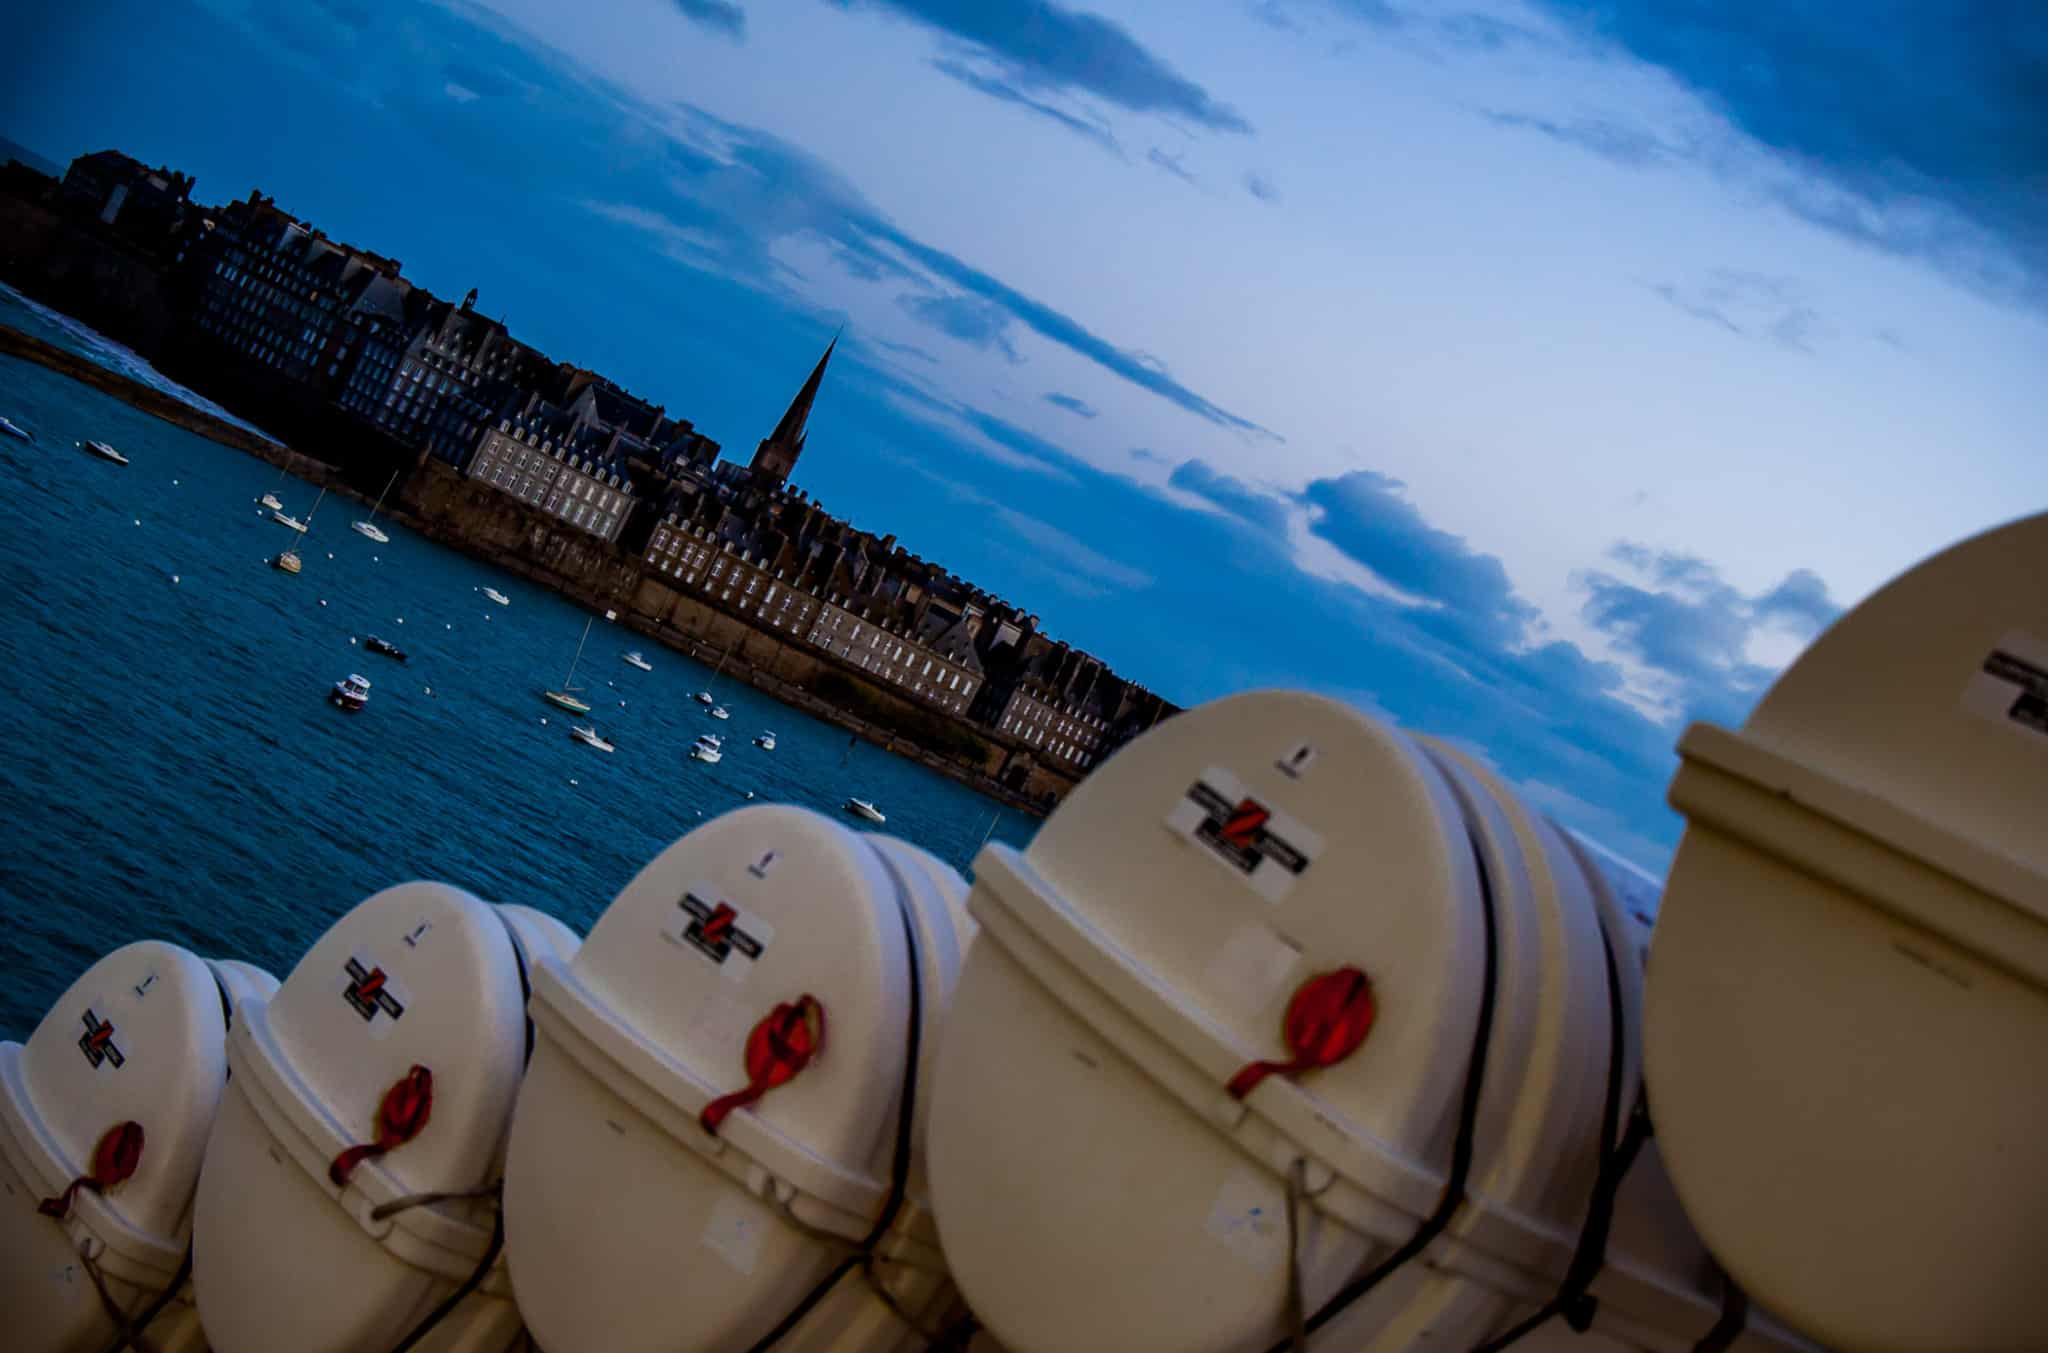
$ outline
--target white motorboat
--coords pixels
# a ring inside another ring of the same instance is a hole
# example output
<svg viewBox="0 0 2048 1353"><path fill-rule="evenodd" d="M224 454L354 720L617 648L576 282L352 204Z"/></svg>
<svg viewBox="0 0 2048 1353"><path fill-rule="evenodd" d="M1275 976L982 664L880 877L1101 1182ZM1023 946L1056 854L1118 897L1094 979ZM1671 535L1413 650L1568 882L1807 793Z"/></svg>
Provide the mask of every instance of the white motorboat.
<svg viewBox="0 0 2048 1353"><path fill-rule="evenodd" d="M34 442L33 434L5 417L0 415L0 435L4 435L28 442Z"/></svg>
<svg viewBox="0 0 2048 1353"><path fill-rule="evenodd" d="M359 712L366 706L370 693L370 682L359 674L351 674L343 680L334 683L330 695L330 701L347 712Z"/></svg>
<svg viewBox="0 0 2048 1353"><path fill-rule="evenodd" d="M258 501L259 506L274 512L283 510L283 503L273 491L263 495Z"/></svg>
<svg viewBox="0 0 2048 1353"><path fill-rule="evenodd" d="M309 529L306 523L281 510L274 510L271 515L271 519L275 522L303 534Z"/></svg>
<svg viewBox="0 0 2048 1353"><path fill-rule="evenodd" d="M569 736L573 739L602 752L610 753L615 750L614 745L591 727L577 726L571 728Z"/></svg>
<svg viewBox="0 0 2048 1353"><path fill-rule="evenodd" d="M878 824L886 823L886 817L872 802L856 797L850 797L843 806L844 810L859 818Z"/></svg>
<svg viewBox="0 0 2048 1353"><path fill-rule="evenodd" d="M370 517L352 523L352 530L378 543L389 543L390 537L375 524L375 517L397 476L395 470L374 506Z"/></svg>
<svg viewBox="0 0 2048 1353"><path fill-rule="evenodd" d="M700 736L689 750L689 757L713 765L722 759L722 740L715 734L706 733Z"/></svg>
<svg viewBox="0 0 2048 1353"><path fill-rule="evenodd" d="M494 588L486 587L481 590L488 599L501 606L509 606L509 597Z"/></svg>
<svg viewBox="0 0 2048 1353"><path fill-rule="evenodd" d="M765 730L753 739L755 745L764 751L774 751L776 747L776 734L772 731Z"/></svg>
<svg viewBox="0 0 2048 1353"><path fill-rule="evenodd" d="M97 440L90 440L80 444L82 449L95 456L123 466L130 464L129 459L120 452L105 442Z"/></svg>
<svg viewBox="0 0 2048 1353"><path fill-rule="evenodd" d="M302 560L295 550L287 549L282 551L271 560L272 568L291 574L299 574L304 564Z"/></svg>
<svg viewBox="0 0 2048 1353"><path fill-rule="evenodd" d="M715 705L709 710L711 717L721 720L729 720L730 716L729 712L721 705Z"/></svg>
<svg viewBox="0 0 2048 1353"><path fill-rule="evenodd" d="M594 619L587 621L563 685L558 689L547 689L542 692L542 698L562 709L579 714L589 714L592 707L572 693L580 689L573 684L573 678ZM486 593L494 597L499 595L487 588Z"/></svg>
<svg viewBox="0 0 2048 1353"><path fill-rule="evenodd" d="M650 672L654 670L638 650L626 653L621 658L626 664L641 670Z"/></svg>
<svg viewBox="0 0 2048 1353"><path fill-rule="evenodd" d="M708 691L699 691L694 698L700 704L708 707L715 704L714 699Z"/></svg>

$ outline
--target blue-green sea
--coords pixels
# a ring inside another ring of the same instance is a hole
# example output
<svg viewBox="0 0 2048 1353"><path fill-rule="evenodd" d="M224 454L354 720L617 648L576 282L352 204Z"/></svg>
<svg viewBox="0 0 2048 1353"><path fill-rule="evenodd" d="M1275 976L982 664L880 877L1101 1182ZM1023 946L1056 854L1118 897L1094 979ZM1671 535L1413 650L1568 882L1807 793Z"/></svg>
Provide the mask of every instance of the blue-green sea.
<svg viewBox="0 0 2048 1353"><path fill-rule="evenodd" d="M0 413L37 433L35 445L0 437L0 1038L23 1038L75 975L105 951L138 937L168 938L206 956L245 958L283 978L313 939L354 903L391 883L425 877L554 913L582 931L643 864L675 838L754 795L834 813L855 793L886 811L887 828L964 870L984 835L1021 845L1035 824L946 779L799 713L598 617L577 676L617 751L609 756L569 740L570 718L538 698L564 678L589 614L541 589L390 525L387 545L349 530L365 506L328 497L299 548L305 572L291 578L265 562L294 539L253 501L273 487L299 515L314 507L315 490L242 453L194 436L42 367L0 357ZM374 683L369 708L349 716L325 701L332 683L355 671ZM707 729L726 736L725 759L714 767L687 759L686 748ZM86 456L73 443L104 439L131 457L126 469ZM374 633L409 651L403 666L352 643ZM715 724L692 696L709 684L732 718ZM639 648L655 670L641 673L620 659ZM773 754L751 743L764 728L779 734ZM487 585L511 597L503 608L482 596Z"/></svg>

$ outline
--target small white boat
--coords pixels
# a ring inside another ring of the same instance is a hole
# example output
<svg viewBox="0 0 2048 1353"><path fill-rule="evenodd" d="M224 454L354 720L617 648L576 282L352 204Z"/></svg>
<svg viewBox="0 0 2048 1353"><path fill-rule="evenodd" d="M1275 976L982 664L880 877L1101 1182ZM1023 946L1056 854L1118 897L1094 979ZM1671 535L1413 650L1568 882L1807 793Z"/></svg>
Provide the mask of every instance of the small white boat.
<svg viewBox="0 0 2048 1353"><path fill-rule="evenodd" d="M711 717L721 720L729 720L730 716L729 712L722 705L712 706L710 713Z"/></svg>
<svg viewBox="0 0 2048 1353"><path fill-rule="evenodd" d="M701 691L694 697L696 701L702 705L709 707L715 704L714 699L708 691Z"/></svg>
<svg viewBox="0 0 2048 1353"><path fill-rule="evenodd" d="M654 670L651 664L647 662L640 652L636 650L627 653L622 656L622 660L627 664L640 670L650 672Z"/></svg>
<svg viewBox="0 0 2048 1353"><path fill-rule="evenodd" d="M89 453L98 457L123 466L130 464L130 460L120 452L105 442L97 440L90 440L81 444L81 448Z"/></svg>
<svg viewBox="0 0 2048 1353"><path fill-rule="evenodd" d="M717 735L707 733L699 737L689 750L689 757L713 765L722 759L722 741Z"/></svg>
<svg viewBox="0 0 2048 1353"><path fill-rule="evenodd" d="M774 732L765 730L753 739L755 745L765 751L774 751L776 747L776 736Z"/></svg>
<svg viewBox="0 0 2048 1353"><path fill-rule="evenodd" d="M0 416L0 435L4 435L28 442L34 442L33 434L3 416Z"/></svg>
<svg viewBox="0 0 2048 1353"><path fill-rule="evenodd" d="M303 534L308 530L307 524L279 509L272 512L271 517L273 521L295 531Z"/></svg>
<svg viewBox="0 0 2048 1353"><path fill-rule="evenodd" d="M482 589L484 595L493 602L501 606L509 606L509 597L494 588L486 587Z"/></svg>
<svg viewBox="0 0 2048 1353"><path fill-rule="evenodd" d="M575 685L573 679L593 621L587 620L585 631L580 639L562 688L556 689L543 689L542 698L562 709L579 714L588 714L592 710L589 704L572 693L580 688ZM489 589L483 589L495 598L497 594Z"/></svg>
<svg viewBox="0 0 2048 1353"><path fill-rule="evenodd" d="M260 507L276 512L283 509L282 501L273 493L266 493L257 501Z"/></svg>
<svg viewBox="0 0 2048 1353"><path fill-rule="evenodd" d="M590 727L578 726L571 728L569 736L573 739L603 752L610 753L615 750L614 745Z"/></svg>
<svg viewBox="0 0 2048 1353"><path fill-rule="evenodd" d="M302 571L302 560L295 550L286 549L273 558L271 562L273 567L277 570L296 575Z"/></svg>
<svg viewBox="0 0 2048 1353"><path fill-rule="evenodd" d="M346 679L334 683L329 699L332 703L348 712L359 712L366 706L370 691L370 682L358 674L350 674Z"/></svg>
<svg viewBox="0 0 2048 1353"><path fill-rule="evenodd" d="M859 818L878 824L886 823L886 817L874 804L862 798L852 797L843 805L844 810Z"/></svg>
<svg viewBox="0 0 2048 1353"><path fill-rule="evenodd" d="M352 530L378 543L389 543L390 537L375 524L375 517L397 476L395 470L374 506L370 517L352 523Z"/></svg>

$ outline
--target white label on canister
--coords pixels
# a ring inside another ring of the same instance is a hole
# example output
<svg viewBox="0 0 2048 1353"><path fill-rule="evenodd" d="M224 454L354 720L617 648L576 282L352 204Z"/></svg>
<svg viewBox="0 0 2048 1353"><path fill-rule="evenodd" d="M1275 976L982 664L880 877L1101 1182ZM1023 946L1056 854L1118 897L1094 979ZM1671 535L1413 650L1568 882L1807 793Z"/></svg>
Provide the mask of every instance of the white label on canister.
<svg viewBox="0 0 2048 1353"><path fill-rule="evenodd" d="M1206 1233L1256 1270L1267 1271L1283 1266L1287 1255L1287 1222L1285 1193L1279 1181L1239 1166L1226 1176L1212 1205L1205 1226Z"/></svg>
<svg viewBox="0 0 2048 1353"><path fill-rule="evenodd" d="M2037 738L2048 738L2048 642L2017 631L2007 633L1984 658L1964 689L1962 704L1966 711Z"/></svg>
<svg viewBox="0 0 2048 1353"><path fill-rule="evenodd" d="M125 1035L113 1021L114 1006L102 994L86 1004L80 1016L77 1045L81 1054L100 1079L105 1079L126 1065Z"/></svg>
<svg viewBox="0 0 2048 1353"><path fill-rule="evenodd" d="M364 1024L370 1036L380 1041L391 1033L412 1003L411 996L372 954L354 953L346 960L338 977L342 1001Z"/></svg>
<svg viewBox="0 0 2048 1353"><path fill-rule="evenodd" d="M1299 949L1265 925L1250 922L1233 930L1207 966L1206 975L1213 989L1222 994L1242 1017L1256 1019L1263 1016L1281 992L1286 990L1301 957Z"/></svg>
<svg viewBox="0 0 2048 1353"><path fill-rule="evenodd" d="M774 930L762 917L743 911L708 887L685 890L662 933L664 938L707 959L732 981L744 982L774 939Z"/></svg>
<svg viewBox="0 0 2048 1353"><path fill-rule="evenodd" d="M1167 826L1245 882L1266 901L1281 902L1323 849L1320 836L1248 791L1236 774L1211 766L1189 787L1167 817Z"/></svg>
<svg viewBox="0 0 2048 1353"><path fill-rule="evenodd" d="M767 1223L760 1204L749 1196L728 1188L718 1194L701 1237L701 1243L724 1259L736 1272L744 1276L753 1273L759 1259Z"/></svg>

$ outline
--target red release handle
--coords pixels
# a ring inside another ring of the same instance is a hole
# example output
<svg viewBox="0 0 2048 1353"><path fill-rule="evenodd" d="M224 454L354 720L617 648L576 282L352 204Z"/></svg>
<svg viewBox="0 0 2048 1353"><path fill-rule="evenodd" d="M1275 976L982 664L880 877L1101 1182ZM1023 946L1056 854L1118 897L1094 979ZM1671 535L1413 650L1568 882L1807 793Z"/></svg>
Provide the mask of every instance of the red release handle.
<svg viewBox="0 0 2048 1353"><path fill-rule="evenodd" d="M1294 993L1283 1020L1283 1038L1293 1057L1284 1062L1256 1061L1243 1068L1228 1082L1228 1094L1241 1100L1269 1075L1276 1073L1290 1078L1308 1070L1330 1066L1346 1058L1362 1044L1376 1019L1376 1008L1370 980L1359 968L1349 966L1310 978Z"/></svg>
<svg viewBox="0 0 2048 1353"><path fill-rule="evenodd" d="M432 1073L429 1068L416 1064L386 1091L378 1109L376 1137L373 1143L351 1146L337 1156L330 1166L329 1179L338 1187L345 1187L354 1170L363 1160L379 1157L416 1137L426 1127L431 1115L433 1091Z"/></svg>
<svg viewBox="0 0 2048 1353"><path fill-rule="evenodd" d="M817 999L806 992L794 1003L780 1003L750 1031L743 1054L749 1083L742 1089L715 1099L700 1113L700 1123L706 1131L716 1136L724 1119L734 1110L755 1103L771 1089L788 1082L818 1055L824 1043L826 1024L825 1009Z"/></svg>
<svg viewBox="0 0 2048 1353"><path fill-rule="evenodd" d="M90 1172L73 1180L59 1195L42 1200L38 1205L39 1213L61 1220L67 1216L76 1193L81 1189L101 1193L133 1176L138 1168L145 1140L144 1130L139 1123L131 1120L116 1125L105 1132L96 1145Z"/></svg>

